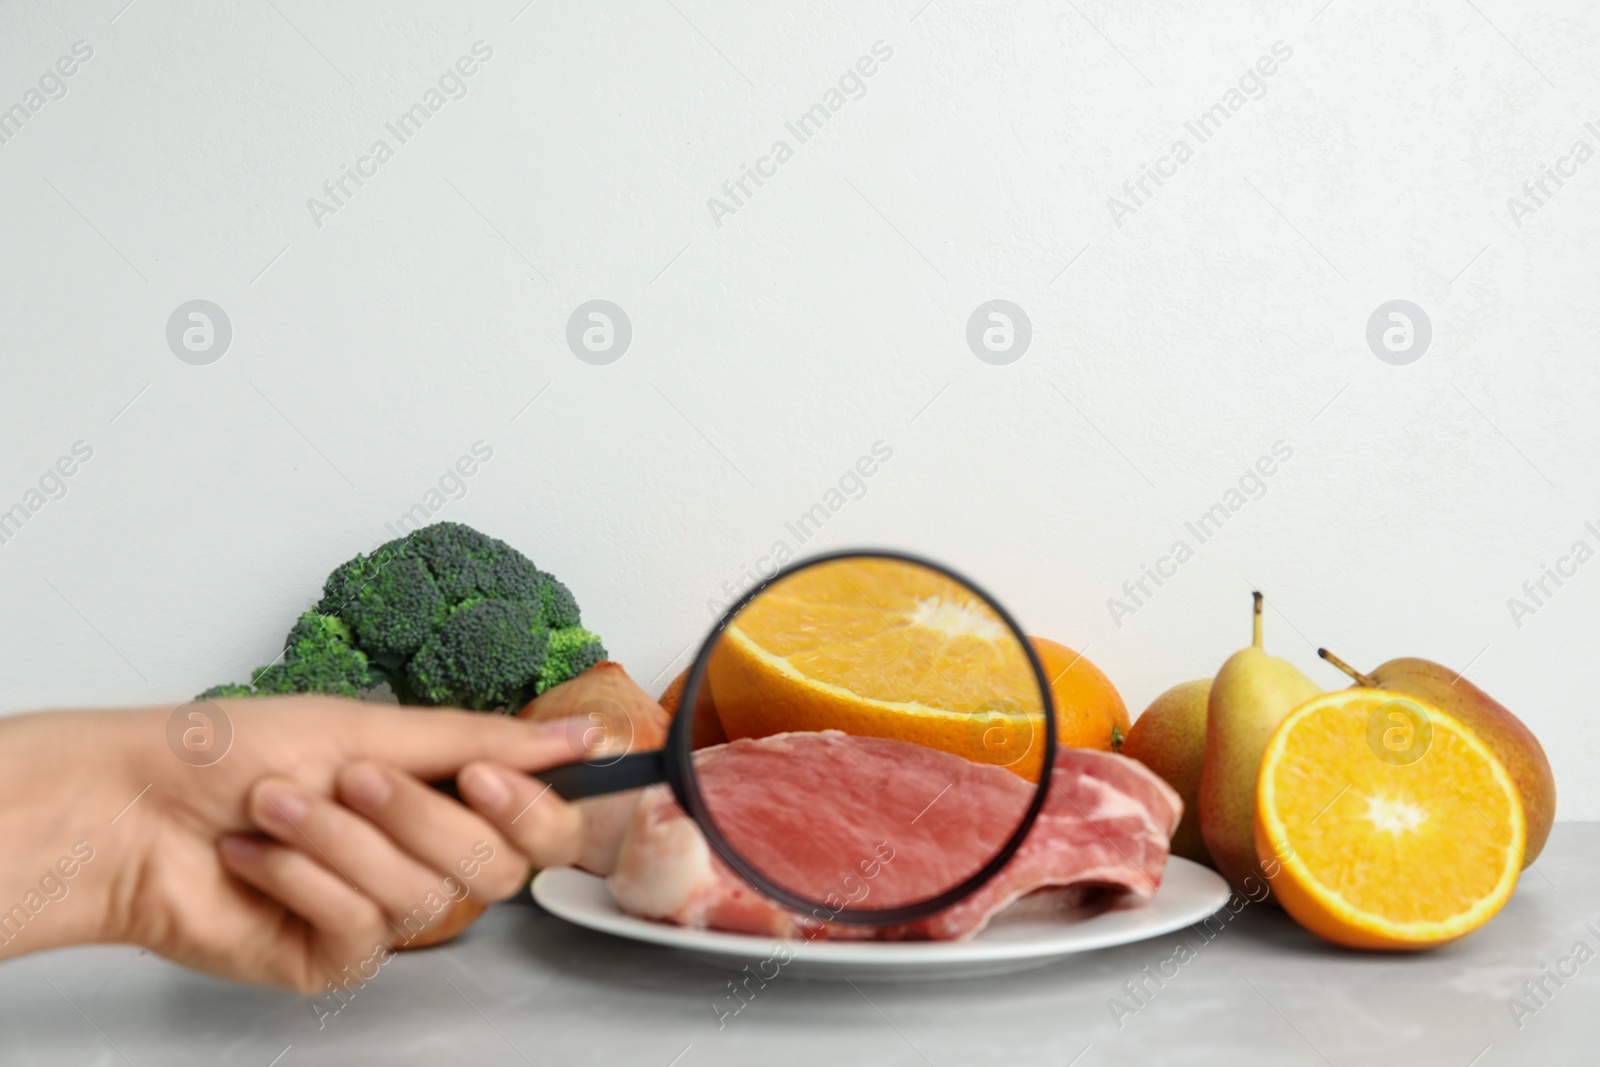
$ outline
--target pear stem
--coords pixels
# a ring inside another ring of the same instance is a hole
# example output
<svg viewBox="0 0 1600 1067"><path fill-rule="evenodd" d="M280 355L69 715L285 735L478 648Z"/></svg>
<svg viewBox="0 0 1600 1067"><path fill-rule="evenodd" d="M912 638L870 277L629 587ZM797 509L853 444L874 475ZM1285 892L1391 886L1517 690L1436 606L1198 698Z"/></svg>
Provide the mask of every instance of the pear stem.
<svg viewBox="0 0 1600 1067"><path fill-rule="evenodd" d="M1263 610L1264 598L1262 593L1258 591L1252 592L1253 600L1253 612L1252 627L1253 631L1252 646L1259 649L1263 647Z"/></svg>
<svg viewBox="0 0 1600 1067"><path fill-rule="evenodd" d="M1356 681L1358 685L1369 688L1379 688L1377 681L1372 677L1359 671L1336 655L1323 648L1318 648L1317 652L1320 657Z"/></svg>

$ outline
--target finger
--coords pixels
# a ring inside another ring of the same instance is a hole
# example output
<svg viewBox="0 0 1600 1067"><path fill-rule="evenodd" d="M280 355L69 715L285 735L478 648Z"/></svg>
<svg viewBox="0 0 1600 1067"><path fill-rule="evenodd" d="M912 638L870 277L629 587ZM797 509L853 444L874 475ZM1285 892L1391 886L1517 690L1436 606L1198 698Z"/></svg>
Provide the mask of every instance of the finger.
<svg viewBox="0 0 1600 1067"><path fill-rule="evenodd" d="M245 835L228 835L219 844L220 861L230 873L278 903L309 925L312 942L307 952L296 961L285 955L277 963L283 981L306 993L319 992L327 981L338 981L344 966L357 966L391 944L391 931L378 904L359 892L326 867L297 850Z"/></svg>
<svg viewBox="0 0 1600 1067"><path fill-rule="evenodd" d="M465 766L458 777L458 788L468 804L481 813L537 867L565 866L575 862L582 844L582 820L578 810L551 790L545 783L498 762L480 761Z"/></svg>
<svg viewBox="0 0 1600 1067"><path fill-rule="evenodd" d="M492 759L522 771L535 771L588 758L590 754L566 722L534 723L498 714L474 713L443 709L417 710L368 705L364 714L374 719L347 737L348 762L364 759L387 764L425 781L453 775L469 761Z"/></svg>
<svg viewBox="0 0 1600 1067"><path fill-rule="evenodd" d="M232 751L272 752L283 749L283 734L290 723L332 744L340 764L371 758L427 780L452 776L465 764L477 759L494 759L529 772L588 758L580 739L569 740L566 724L533 722L504 715L441 709L405 708L319 695L296 695L224 702L234 734Z"/></svg>
<svg viewBox="0 0 1600 1067"><path fill-rule="evenodd" d="M326 867L356 891L378 903L389 923L398 923L424 908L420 922L424 926L438 909L426 907L432 901L441 900L449 893L440 873L406 852L380 829L357 814L328 799L310 796L283 778L265 778L251 790L248 814L261 831Z"/></svg>
<svg viewBox="0 0 1600 1067"><path fill-rule="evenodd" d="M474 896L488 902L508 898L526 886L529 869L528 859L480 815L407 774L365 760L342 769L337 784L340 799L407 852L457 886L466 885Z"/></svg>

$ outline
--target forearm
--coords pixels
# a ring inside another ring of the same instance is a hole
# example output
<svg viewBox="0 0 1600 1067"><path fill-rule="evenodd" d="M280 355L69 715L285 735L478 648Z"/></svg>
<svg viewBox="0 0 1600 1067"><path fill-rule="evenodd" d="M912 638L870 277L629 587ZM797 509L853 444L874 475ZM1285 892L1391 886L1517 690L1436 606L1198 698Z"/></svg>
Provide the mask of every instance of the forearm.
<svg viewBox="0 0 1600 1067"><path fill-rule="evenodd" d="M122 735L135 729L138 713L52 712L0 718L0 903L0 958L69 944L116 939L109 927L111 890L136 849L119 815L140 789L126 754L130 749Z"/></svg>

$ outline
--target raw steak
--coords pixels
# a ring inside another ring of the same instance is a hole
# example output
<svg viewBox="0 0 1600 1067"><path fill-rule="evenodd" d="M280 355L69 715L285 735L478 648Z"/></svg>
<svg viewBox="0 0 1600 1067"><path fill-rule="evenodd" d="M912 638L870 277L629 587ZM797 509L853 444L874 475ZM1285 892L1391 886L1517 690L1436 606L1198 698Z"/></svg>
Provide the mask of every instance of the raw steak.
<svg viewBox="0 0 1600 1067"><path fill-rule="evenodd" d="M1030 800L1032 786L1008 771L903 742L827 731L745 739L695 753L702 789L723 834L771 878L824 905L804 916L767 900L724 863L662 787L642 797L608 886L620 906L629 913L691 926L783 937L861 939L960 939L976 934L999 911L1035 890L1057 890L1105 887L1148 900L1158 886L1182 803L1169 787L1141 765L1120 756L1077 749L1060 749L1047 802L1023 846L1006 867L977 892L951 908L914 923L877 928L829 921L843 907L879 908L926 898L964 878L994 853Z"/></svg>

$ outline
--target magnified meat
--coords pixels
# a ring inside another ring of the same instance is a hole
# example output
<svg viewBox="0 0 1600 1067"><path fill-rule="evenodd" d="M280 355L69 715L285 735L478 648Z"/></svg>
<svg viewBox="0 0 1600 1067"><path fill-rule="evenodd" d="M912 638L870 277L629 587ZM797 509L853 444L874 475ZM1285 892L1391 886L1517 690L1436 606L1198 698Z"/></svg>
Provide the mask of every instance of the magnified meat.
<svg viewBox="0 0 1600 1067"><path fill-rule="evenodd" d="M908 940L969 938L1016 900L1044 889L1075 901L1083 888L1101 888L1147 900L1158 888L1182 802L1167 785L1135 761L1094 750L1060 749L1046 804L1020 850L994 878L958 904L914 923L877 927L831 921L843 908L882 908L928 898L973 874L1011 833L1032 795L1032 786L1009 771L904 742L825 731L743 739L695 753L701 788L723 834L765 875L819 903L810 914L800 915L762 896L719 857L663 787L641 797L608 884L620 907L633 914L688 926L784 937Z"/></svg>

